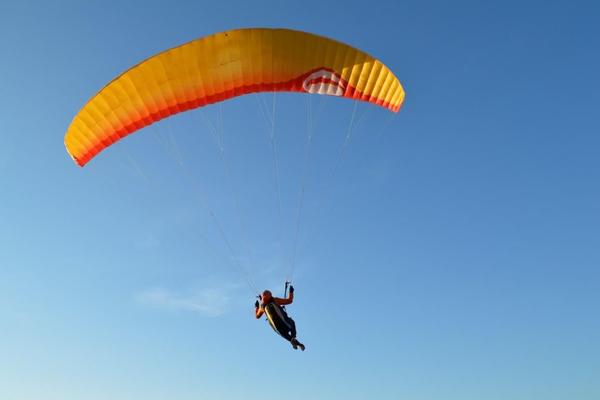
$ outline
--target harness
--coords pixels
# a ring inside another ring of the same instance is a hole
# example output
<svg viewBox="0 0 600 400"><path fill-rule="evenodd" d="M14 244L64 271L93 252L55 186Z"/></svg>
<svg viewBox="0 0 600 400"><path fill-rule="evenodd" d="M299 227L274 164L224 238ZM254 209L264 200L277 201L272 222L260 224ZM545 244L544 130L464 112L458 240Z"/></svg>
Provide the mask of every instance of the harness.
<svg viewBox="0 0 600 400"><path fill-rule="evenodd" d="M287 315L285 307L278 304L271 298L270 302L260 305L265 314L267 321L274 331L285 338L289 331L295 331L291 318ZM291 282L285 281L284 298L287 298L288 288ZM256 296L262 301L262 296Z"/></svg>
<svg viewBox="0 0 600 400"><path fill-rule="evenodd" d="M267 321L272 328L278 333L280 334L289 332L292 328L289 322L289 318L287 314L283 308L272 300L268 303L263 305L262 307L265 313Z"/></svg>

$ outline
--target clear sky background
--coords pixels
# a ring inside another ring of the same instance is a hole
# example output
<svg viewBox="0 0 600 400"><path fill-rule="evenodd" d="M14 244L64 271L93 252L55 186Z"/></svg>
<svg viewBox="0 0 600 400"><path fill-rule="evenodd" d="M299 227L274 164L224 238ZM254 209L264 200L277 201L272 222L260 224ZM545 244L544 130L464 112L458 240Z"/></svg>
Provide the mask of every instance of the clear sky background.
<svg viewBox="0 0 600 400"><path fill-rule="evenodd" d="M600 11L595 2L543 1L374 2L280 1L110 2L106 1L36 2L3 0L0 7L0 397L4 400L260 399L526 399L600 399L600 125L598 116L600 101ZM365 50L384 61L403 82L408 96L398 116L369 105L357 104L354 128L344 155L340 157L355 103L344 99L277 94L275 113L282 211L279 219L272 150L259 104L272 105L273 95L248 96L173 117L124 139L81 170L64 151L63 136L71 120L85 101L118 73L161 50L222 30L255 26L295 28L332 37ZM292 257L307 127L307 107L314 111L314 126L294 278L297 300L288 308L308 349L301 354L253 317L253 295L235 266L238 259L258 287L281 292ZM224 161L208 125L222 126ZM234 251L229 252L208 209L213 210Z"/></svg>

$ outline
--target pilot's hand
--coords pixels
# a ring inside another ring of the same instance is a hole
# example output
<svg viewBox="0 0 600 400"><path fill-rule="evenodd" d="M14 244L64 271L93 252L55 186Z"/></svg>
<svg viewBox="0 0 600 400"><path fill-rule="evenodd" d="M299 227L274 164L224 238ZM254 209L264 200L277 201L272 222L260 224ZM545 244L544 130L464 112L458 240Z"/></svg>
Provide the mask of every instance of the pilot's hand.
<svg viewBox="0 0 600 400"><path fill-rule="evenodd" d="M259 304L258 300L256 301L255 302L255 308L259 308Z"/></svg>
<svg viewBox="0 0 600 400"><path fill-rule="evenodd" d="M294 287L290 285L289 289L290 293L294 293Z"/></svg>

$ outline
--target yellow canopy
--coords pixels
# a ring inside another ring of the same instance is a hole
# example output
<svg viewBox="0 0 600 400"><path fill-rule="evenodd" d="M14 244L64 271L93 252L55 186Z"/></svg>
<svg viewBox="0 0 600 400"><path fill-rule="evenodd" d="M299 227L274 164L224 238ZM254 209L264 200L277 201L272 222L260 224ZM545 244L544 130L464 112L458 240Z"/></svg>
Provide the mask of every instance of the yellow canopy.
<svg viewBox="0 0 600 400"><path fill-rule="evenodd" d="M397 112L401 107L405 94L400 82L388 68L378 60L359 50L339 42L309 33L283 29L250 28L228 31L197 39L153 56L126 71L109 83L87 102L74 118L65 135L65 145L68 152L78 165L83 166L101 151L123 137L143 127L174 114L249 93L268 91L287 91L340 96L370 102Z"/></svg>

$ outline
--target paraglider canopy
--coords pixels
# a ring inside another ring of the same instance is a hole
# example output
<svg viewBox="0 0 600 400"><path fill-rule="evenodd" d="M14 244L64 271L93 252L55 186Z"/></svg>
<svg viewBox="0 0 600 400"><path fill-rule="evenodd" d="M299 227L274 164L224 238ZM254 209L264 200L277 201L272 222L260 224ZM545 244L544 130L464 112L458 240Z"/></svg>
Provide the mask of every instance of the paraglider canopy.
<svg viewBox="0 0 600 400"><path fill-rule="evenodd" d="M364 52L337 41L308 33L285 29L252 28L227 31L198 39L155 55L128 70L110 82L85 104L74 118L65 135L65 145L69 154L79 166L83 166L100 152L123 137L157 121L177 113L245 94L268 91L288 91L344 97L373 103L395 112L399 110L404 99L404 91L399 81L383 63Z"/></svg>

